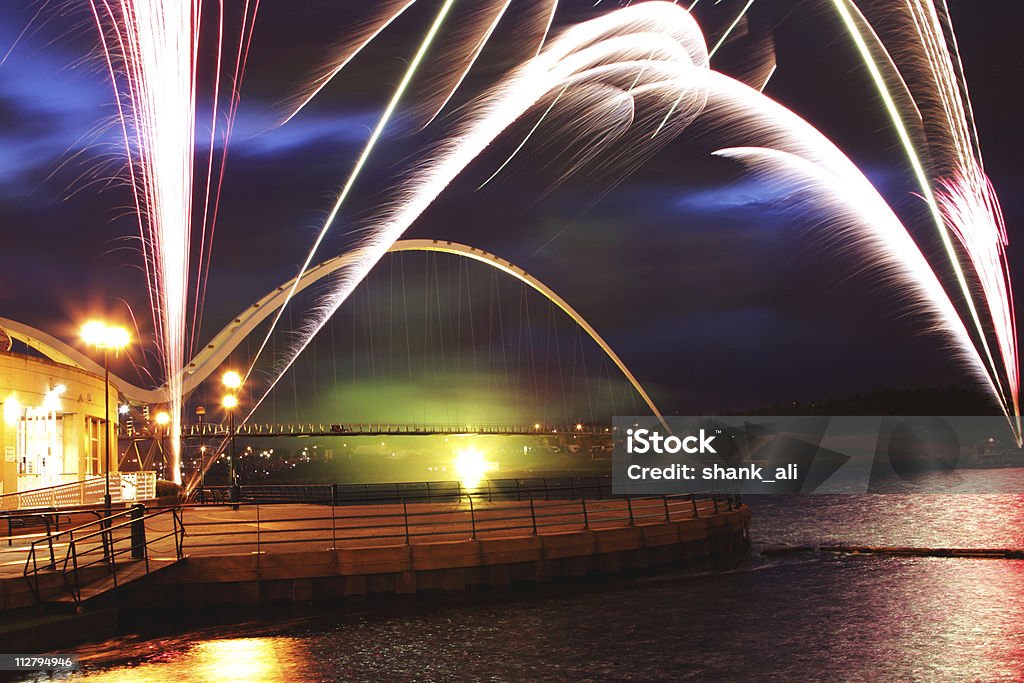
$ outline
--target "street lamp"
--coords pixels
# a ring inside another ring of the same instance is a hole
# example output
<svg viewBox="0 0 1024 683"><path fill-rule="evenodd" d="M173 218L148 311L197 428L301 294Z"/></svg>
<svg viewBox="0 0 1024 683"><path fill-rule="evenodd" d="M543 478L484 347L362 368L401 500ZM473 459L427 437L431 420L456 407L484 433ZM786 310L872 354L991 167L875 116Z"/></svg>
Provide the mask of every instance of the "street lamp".
<svg viewBox="0 0 1024 683"><path fill-rule="evenodd" d="M226 371L222 378L222 381L225 387L233 391L237 391L242 385L242 379L239 373L232 371Z"/></svg>
<svg viewBox="0 0 1024 683"><path fill-rule="evenodd" d="M170 415L165 411L160 411L155 416L155 422L159 428L160 434L161 475L163 475L166 464L166 460L165 441L170 421Z"/></svg>
<svg viewBox="0 0 1024 683"><path fill-rule="evenodd" d="M200 446L200 473L201 479L199 497L200 503L205 504L205 461L206 445ZM200 438L203 438L203 420L206 413L205 406L200 405L196 407L195 412L198 423L198 431Z"/></svg>
<svg viewBox="0 0 1024 683"><path fill-rule="evenodd" d="M105 432L105 484L104 505L109 515L111 510L112 500L110 490L110 431L109 398L109 353L112 349L116 354L129 344L131 339L128 331L124 328L108 325L101 321L93 320L88 322L82 327L81 337L87 344L103 350L104 366L104 378L105 398L104 402L105 418L104 422Z"/></svg>
<svg viewBox="0 0 1024 683"><path fill-rule="evenodd" d="M232 503L237 503L240 498L240 487L237 474L236 463L234 416L234 410L238 405L238 399L235 393L241 387L242 379L236 371L228 371L223 375L222 382L226 388L232 392L225 395L222 400L222 406L228 412L230 445L229 460L229 469L230 499Z"/></svg>
<svg viewBox="0 0 1024 683"><path fill-rule="evenodd" d="M200 486L199 499L201 504L205 504L205 457L207 448L205 444L200 447L200 473L201 479Z"/></svg>

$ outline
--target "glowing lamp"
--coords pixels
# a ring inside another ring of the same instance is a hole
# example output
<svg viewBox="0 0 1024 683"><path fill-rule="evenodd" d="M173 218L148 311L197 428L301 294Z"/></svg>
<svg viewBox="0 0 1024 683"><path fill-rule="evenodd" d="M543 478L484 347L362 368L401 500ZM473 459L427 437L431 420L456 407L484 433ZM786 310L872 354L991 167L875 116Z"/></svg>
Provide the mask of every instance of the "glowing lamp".
<svg viewBox="0 0 1024 683"><path fill-rule="evenodd" d="M58 384L57 386L47 391L44 397L42 408L47 412L60 412L61 408L60 398L66 391L66 386L62 384Z"/></svg>
<svg viewBox="0 0 1024 683"><path fill-rule="evenodd" d="M169 424L170 420L170 415L164 411L160 411L155 416L155 421L157 425L161 426L165 426Z"/></svg>
<svg viewBox="0 0 1024 683"><path fill-rule="evenodd" d="M3 412L5 423L12 426L17 424L21 417L22 413L22 407L15 394L12 392L4 403Z"/></svg>
<svg viewBox="0 0 1024 683"><path fill-rule="evenodd" d="M226 409L231 410L237 407L238 403L238 400L236 396L231 394L225 395L222 400L222 406Z"/></svg>
<svg viewBox="0 0 1024 683"><path fill-rule="evenodd" d="M222 382L227 389L236 390L242 386L242 379L239 373L235 371L226 371L222 378Z"/></svg>
<svg viewBox="0 0 1024 683"><path fill-rule="evenodd" d="M82 339L88 344L103 349L118 351L125 348L130 342L130 333L125 329L120 327L108 325L101 321L93 320L88 322L82 327L81 334Z"/></svg>

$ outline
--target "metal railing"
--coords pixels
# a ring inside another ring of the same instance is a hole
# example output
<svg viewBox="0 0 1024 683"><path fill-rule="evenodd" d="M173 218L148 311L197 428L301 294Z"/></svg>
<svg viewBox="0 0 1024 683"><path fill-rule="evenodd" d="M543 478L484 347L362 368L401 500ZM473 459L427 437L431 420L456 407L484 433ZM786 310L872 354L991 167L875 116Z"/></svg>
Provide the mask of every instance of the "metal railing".
<svg viewBox="0 0 1024 683"><path fill-rule="evenodd" d="M197 515L187 521L189 550L209 554L250 552L263 553L279 547L304 545L307 550L386 546L516 537L650 525L718 515L733 511L742 505L737 497L730 495L686 495L628 498L596 498L580 496L574 499L539 498L528 491L520 499L490 500L486 492L461 493L455 502L425 503L422 498L412 501L405 499L368 509L334 505L301 507L243 501L230 518L204 519Z"/></svg>
<svg viewBox="0 0 1024 683"><path fill-rule="evenodd" d="M0 510L0 524L6 527L8 547L13 546L16 535L15 530L20 531L16 536L20 539L37 536L50 535L55 531L59 531L62 520L67 524L71 523L71 516L67 512L63 512L56 508L44 508L30 511L6 511ZM26 529L43 529L34 533L23 533Z"/></svg>
<svg viewBox="0 0 1024 683"><path fill-rule="evenodd" d="M59 571L76 604L81 602L81 572L91 567L105 567L112 580L114 589L118 587L118 574L138 562L144 563L145 575L150 571L150 546L173 537L175 559L183 557L184 527L179 507L166 508L147 514L143 505L136 505L131 508L67 530L48 534L30 545L23 572L38 603L42 601L39 576L46 570ZM170 531L147 539L146 523L161 517L169 517L171 521ZM63 559L58 560L56 548L65 543L67 547Z"/></svg>
<svg viewBox="0 0 1024 683"><path fill-rule="evenodd" d="M407 502L451 502L461 500L465 494L473 494L492 502L506 500L526 500L529 495L546 500L566 498L573 499L586 497L602 499L612 496L612 482L609 476L568 478L528 478L483 480L476 486L470 488L457 481L409 482L365 484L264 484L244 485L240 487L240 501L265 503L301 503L331 505L353 505ZM230 502L230 486L207 486L194 489L190 495L190 502L220 504Z"/></svg>
<svg viewBox="0 0 1024 683"><path fill-rule="evenodd" d="M30 508L59 508L102 503L106 487L106 476L95 476L79 481L0 495L0 510L12 510ZM151 499L156 497L156 473L152 471L144 472L110 472L110 489L113 502L117 503Z"/></svg>

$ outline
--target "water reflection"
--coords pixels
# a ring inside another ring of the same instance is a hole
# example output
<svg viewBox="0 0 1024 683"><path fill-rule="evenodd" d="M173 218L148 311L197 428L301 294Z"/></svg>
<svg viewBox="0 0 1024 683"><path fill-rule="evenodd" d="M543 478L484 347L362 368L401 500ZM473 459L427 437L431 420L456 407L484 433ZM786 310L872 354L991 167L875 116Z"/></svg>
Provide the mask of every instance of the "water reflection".
<svg viewBox="0 0 1024 683"><path fill-rule="evenodd" d="M306 649L300 639L280 636L219 639L197 642L191 646L179 642L180 649L174 649L148 657L143 662L133 662L130 666L85 674L74 679L94 683L181 683L188 680L199 681L215 681L219 683L282 683L309 680L303 673L303 667L308 665L304 657ZM85 670L89 669L89 663L85 662Z"/></svg>

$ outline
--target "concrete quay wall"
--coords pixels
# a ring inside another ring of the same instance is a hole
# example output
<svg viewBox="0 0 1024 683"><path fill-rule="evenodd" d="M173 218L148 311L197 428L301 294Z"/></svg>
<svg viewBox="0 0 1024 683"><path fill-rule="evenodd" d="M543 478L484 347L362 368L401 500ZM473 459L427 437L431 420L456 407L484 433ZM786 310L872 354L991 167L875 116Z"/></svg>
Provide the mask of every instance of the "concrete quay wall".
<svg viewBox="0 0 1024 683"><path fill-rule="evenodd" d="M746 506L705 517L606 529L567 531L563 533L406 545L291 552L190 556L186 562L153 576L151 581L124 596L126 605L134 607L159 606L192 607L244 605L273 602L300 602L378 594L411 594L420 591L449 591L481 586L496 586L664 566L691 564L727 566L748 551L750 512Z"/></svg>

